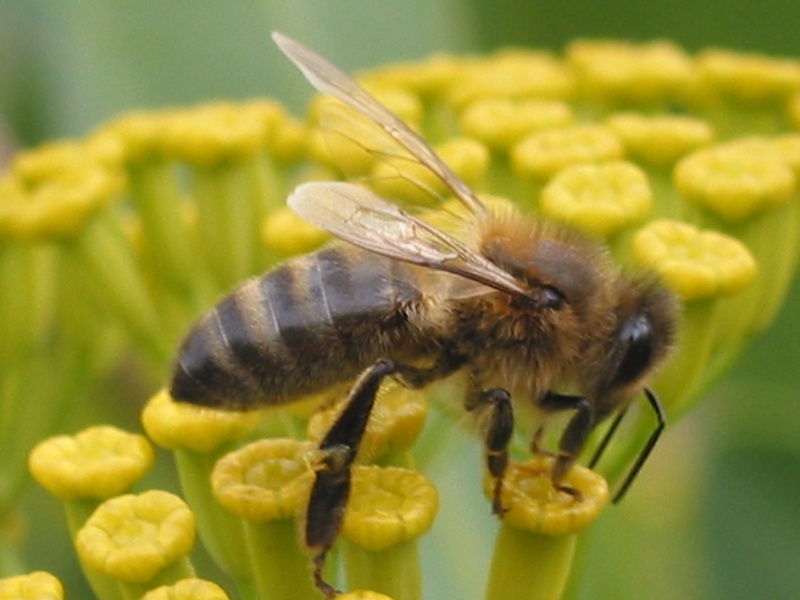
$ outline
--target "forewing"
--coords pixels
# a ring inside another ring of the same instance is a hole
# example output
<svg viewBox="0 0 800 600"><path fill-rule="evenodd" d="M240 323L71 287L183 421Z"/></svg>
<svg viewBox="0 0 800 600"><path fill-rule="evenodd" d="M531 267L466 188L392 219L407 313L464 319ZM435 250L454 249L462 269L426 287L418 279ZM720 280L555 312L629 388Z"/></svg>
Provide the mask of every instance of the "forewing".
<svg viewBox="0 0 800 600"><path fill-rule="evenodd" d="M462 203L475 215L486 214L486 209L468 185L446 165L425 141L405 123L353 80L334 65L305 46L275 31L272 35L274 41L283 52L301 71L309 82L319 91L335 98L349 106L375 123L419 162L445 184Z"/></svg>
<svg viewBox="0 0 800 600"><path fill-rule="evenodd" d="M354 245L390 258L455 274L505 292L520 295L528 295L512 276L453 237L387 202L366 188L346 182L313 182L298 186L287 199L288 206L307 221Z"/></svg>

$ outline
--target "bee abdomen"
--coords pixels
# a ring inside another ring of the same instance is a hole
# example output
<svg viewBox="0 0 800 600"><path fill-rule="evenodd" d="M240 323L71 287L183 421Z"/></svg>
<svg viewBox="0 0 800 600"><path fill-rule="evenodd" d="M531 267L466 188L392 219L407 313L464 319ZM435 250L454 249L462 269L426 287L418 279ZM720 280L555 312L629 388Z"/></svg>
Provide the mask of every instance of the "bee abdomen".
<svg viewBox="0 0 800 600"><path fill-rule="evenodd" d="M174 398L198 404L231 408L247 408L265 404L281 404L353 378L369 363L389 353L396 340L403 338L407 308L422 296L404 266L394 261L342 246L337 246L291 261L262 277L249 280L222 301L198 322L181 347L173 375L171 391Z"/></svg>

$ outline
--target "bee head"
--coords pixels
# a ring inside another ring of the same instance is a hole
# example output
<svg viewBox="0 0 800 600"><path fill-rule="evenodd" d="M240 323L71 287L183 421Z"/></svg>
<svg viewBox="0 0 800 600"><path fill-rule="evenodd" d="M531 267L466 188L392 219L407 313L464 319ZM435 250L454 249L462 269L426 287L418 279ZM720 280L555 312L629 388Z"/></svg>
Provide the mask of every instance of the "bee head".
<svg viewBox="0 0 800 600"><path fill-rule="evenodd" d="M598 371L605 374L605 380L597 383L601 395L610 396L627 395L644 385L644 381L664 360L674 344L676 301L673 295L654 281L649 279L634 280L622 278L618 281L619 299L615 312L617 324L611 339L602 351L606 365Z"/></svg>

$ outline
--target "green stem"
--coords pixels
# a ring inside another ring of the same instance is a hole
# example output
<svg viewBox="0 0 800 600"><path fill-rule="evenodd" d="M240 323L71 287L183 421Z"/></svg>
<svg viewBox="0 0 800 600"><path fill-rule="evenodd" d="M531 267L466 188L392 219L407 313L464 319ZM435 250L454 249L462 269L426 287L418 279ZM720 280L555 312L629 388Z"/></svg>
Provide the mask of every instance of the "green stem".
<svg viewBox="0 0 800 600"><path fill-rule="evenodd" d="M189 299L195 291L194 278L197 274L196 263L193 259L195 252L187 231L182 195L173 164L162 159L152 159L130 169L130 181L133 197L136 203L142 225L146 246L153 269L163 286L177 292L185 299Z"/></svg>
<svg viewBox="0 0 800 600"><path fill-rule="evenodd" d="M503 524L498 532L486 596L486 600L556 600L562 597L568 580L575 552L577 534L572 534L565 536L546 536L522 530Z"/></svg>
<svg viewBox="0 0 800 600"><path fill-rule="evenodd" d="M343 539L341 542L348 587L351 590L370 590L386 594L394 600L420 600L422 591L418 546L417 540L411 540L380 551L369 551L352 542Z"/></svg>
<svg viewBox="0 0 800 600"><path fill-rule="evenodd" d="M214 464L225 451L221 449L206 455L186 449L179 448L173 451L184 497L197 517L198 532L204 546L217 565L232 578L245 599L257 598L254 592L253 570L244 549L246 545L245 532L241 520L223 509L215 500L209 483Z"/></svg>
<svg viewBox="0 0 800 600"><path fill-rule="evenodd" d="M198 206L198 230L201 244L208 264L220 291L228 290L254 272L254 248L258 225L254 218L252 199L254 192L252 188L252 173L238 163L226 163L212 167L197 167L192 170L192 187Z"/></svg>
<svg viewBox="0 0 800 600"><path fill-rule="evenodd" d="M162 335L156 309L137 265L131 249L125 238L117 216L109 214L100 214L87 223L79 236L66 247L68 257L76 262L77 272L83 272L87 295L94 298L97 304L119 319L133 337L149 350L152 357L163 364L169 360L172 348Z"/></svg>
<svg viewBox="0 0 800 600"><path fill-rule="evenodd" d="M245 530L252 568L261 600L319 600L320 592L313 584L310 568L311 562L309 557L298 548L297 522L293 519L281 519L262 523L245 522Z"/></svg>
<svg viewBox="0 0 800 600"><path fill-rule="evenodd" d="M90 568L81 563L81 568L87 581L98 600L126 600L116 580ZM67 523L71 538L75 540L78 531L99 505L100 500L88 499L67 500L63 501L67 519Z"/></svg>

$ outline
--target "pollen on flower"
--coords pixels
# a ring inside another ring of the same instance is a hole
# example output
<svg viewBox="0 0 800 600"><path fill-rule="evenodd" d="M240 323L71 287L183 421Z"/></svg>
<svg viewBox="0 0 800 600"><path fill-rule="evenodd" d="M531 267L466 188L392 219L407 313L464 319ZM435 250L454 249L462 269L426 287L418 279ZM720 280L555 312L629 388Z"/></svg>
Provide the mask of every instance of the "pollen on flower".
<svg viewBox="0 0 800 600"><path fill-rule="evenodd" d="M534 133L526 137L512 148L511 153L512 167L517 175L545 181L567 166L581 163L598 162L623 159L624 147L620 138L609 127L588 124L573 126L557 130Z"/></svg>
<svg viewBox="0 0 800 600"><path fill-rule="evenodd" d="M342 528L342 537L368 550L379 551L420 536L430 528L438 508L438 497L435 486L419 472L393 467L384 468L373 465L361 465L353 468L351 494Z"/></svg>
<svg viewBox="0 0 800 600"><path fill-rule="evenodd" d="M464 133L484 143L491 148L507 149L530 133L550 129L562 128L573 123L574 117L573 112L567 103L559 100L537 99L526 99L514 100L507 98L490 98L472 102L461 112L458 123Z"/></svg>
<svg viewBox="0 0 800 600"><path fill-rule="evenodd" d="M396 383L381 387L369 419L364 439L360 445L357 459L361 462L374 462L391 453L397 453L410 449L423 429L428 411L428 404L424 394L418 391L408 389ZM342 402L322 408L316 412L309 421L306 434L313 441L321 440L340 414L345 398Z"/></svg>
<svg viewBox="0 0 800 600"><path fill-rule="evenodd" d="M735 223L786 203L796 189L796 182L793 172L786 164L775 158L774 153L754 153L750 147L734 145L706 148L691 154L679 162L674 172L675 185L683 196L690 201L708 208L727 221Z"/></svg>
<svg viewBox="0 0 800 600"><path fill-rule="evenodd" d="M635 260L641 265L657 273L669 287L686 300L695 300L721 294L725 295L737 293L750 284L756 275L757 265L750 251L740 242L734 238L712 230L701 230L689 224L670 220L659 220L649 224L638 231L632 240L632 252Z"/></svg>
<svg viewBox="0 0 800 600"><path fill-rule="evenodd" d="M253 522L262 522L293 517L299 512L307 500L313 480L311 465L315 448L314 443L288 439L273 438L256 441L226 455L218 461L212 473L211 480L212 491L218 502L228 511Z"/></svg>
<svg viewBox="0 0 800 600"><path fill-rule="evenodd" d="M626 152L630 157L657 167L669 167L686 154L712 143L714 139L714 131L710 124L701 119L680 115L648 116L632 112L616 113L608 119L607 123L621 138L625 146Z"/></svg>
<svg viewBox="0 0 800 600"><path fill-rule="evenodd" d="M174 401L166 389L162 389L151 398L143 410L141 416L142 424L149 437L158 445L167 449L186 448L203 453L210 452L227 442L241 439L255 427L261 417L257 412L223 411Z"/></svg>
<svg viewBox="0 0 800 600"><path fill-rule="evenodd" d="M29 468L36 481L51 493L64 500L83 498L105 499L125 492L148 472L154 462L154 453L148 441L141 435L128 433L111 426L98 426L83 431L74 436L60 436L48 439L38 444L29 455Z"/></svg>
<svg viewBox="0 0 800 600"><path fill-rule="evenodd" d="M170 493L158 490L152 490L138 495L125 495L110 499L101 504L78 532L75 541L76 549L80 558L87 566L108 576L132 583L145 583L152 580L159 572L188 555L195 541L195 521L193 513L181 499Z"/></svg>
<svg viewBox="0 0 800 600"><path fill-rule="evenodd" d="M515 528L550 536L563 536L580 531L596 519L610 501L608 486L604 478L590 469L574 465L565 477L563 483L579 491L582 497L578 499L553 487L551 476L554 460L551 456L538 456L524 463L511 463L503 480L501 503L507 512L503 516L503 522ZM487 473L484 479L484 492L488 499L493 497L495 484L494 479Z"/></svg>
<svg viewBox="0 0 800 600"><path fill-rule="evenodd" d="M63 586L58 579L49 573L42 571L0 579L0 600L63 600L64 596Z"/></svg>
<svg viewBox="0 0 800 600"><path fill-rule="evenodd" d="M214 583L206 580L195 578L190 578L181 580L171 585L158 587L146 593L140 600L229 600L229 597L221 587Z"/></svg>
<svg viewBox="0 0 800 600"><path fill-rule="evenodd" d="M556 221L562 222L593 236L605 238L625 228L643 221L651 212L653 197L645 172L632 163L619 161L597 165L574 165L561 170L543 189L540 200L540 209L544 215Z"/></svg>

